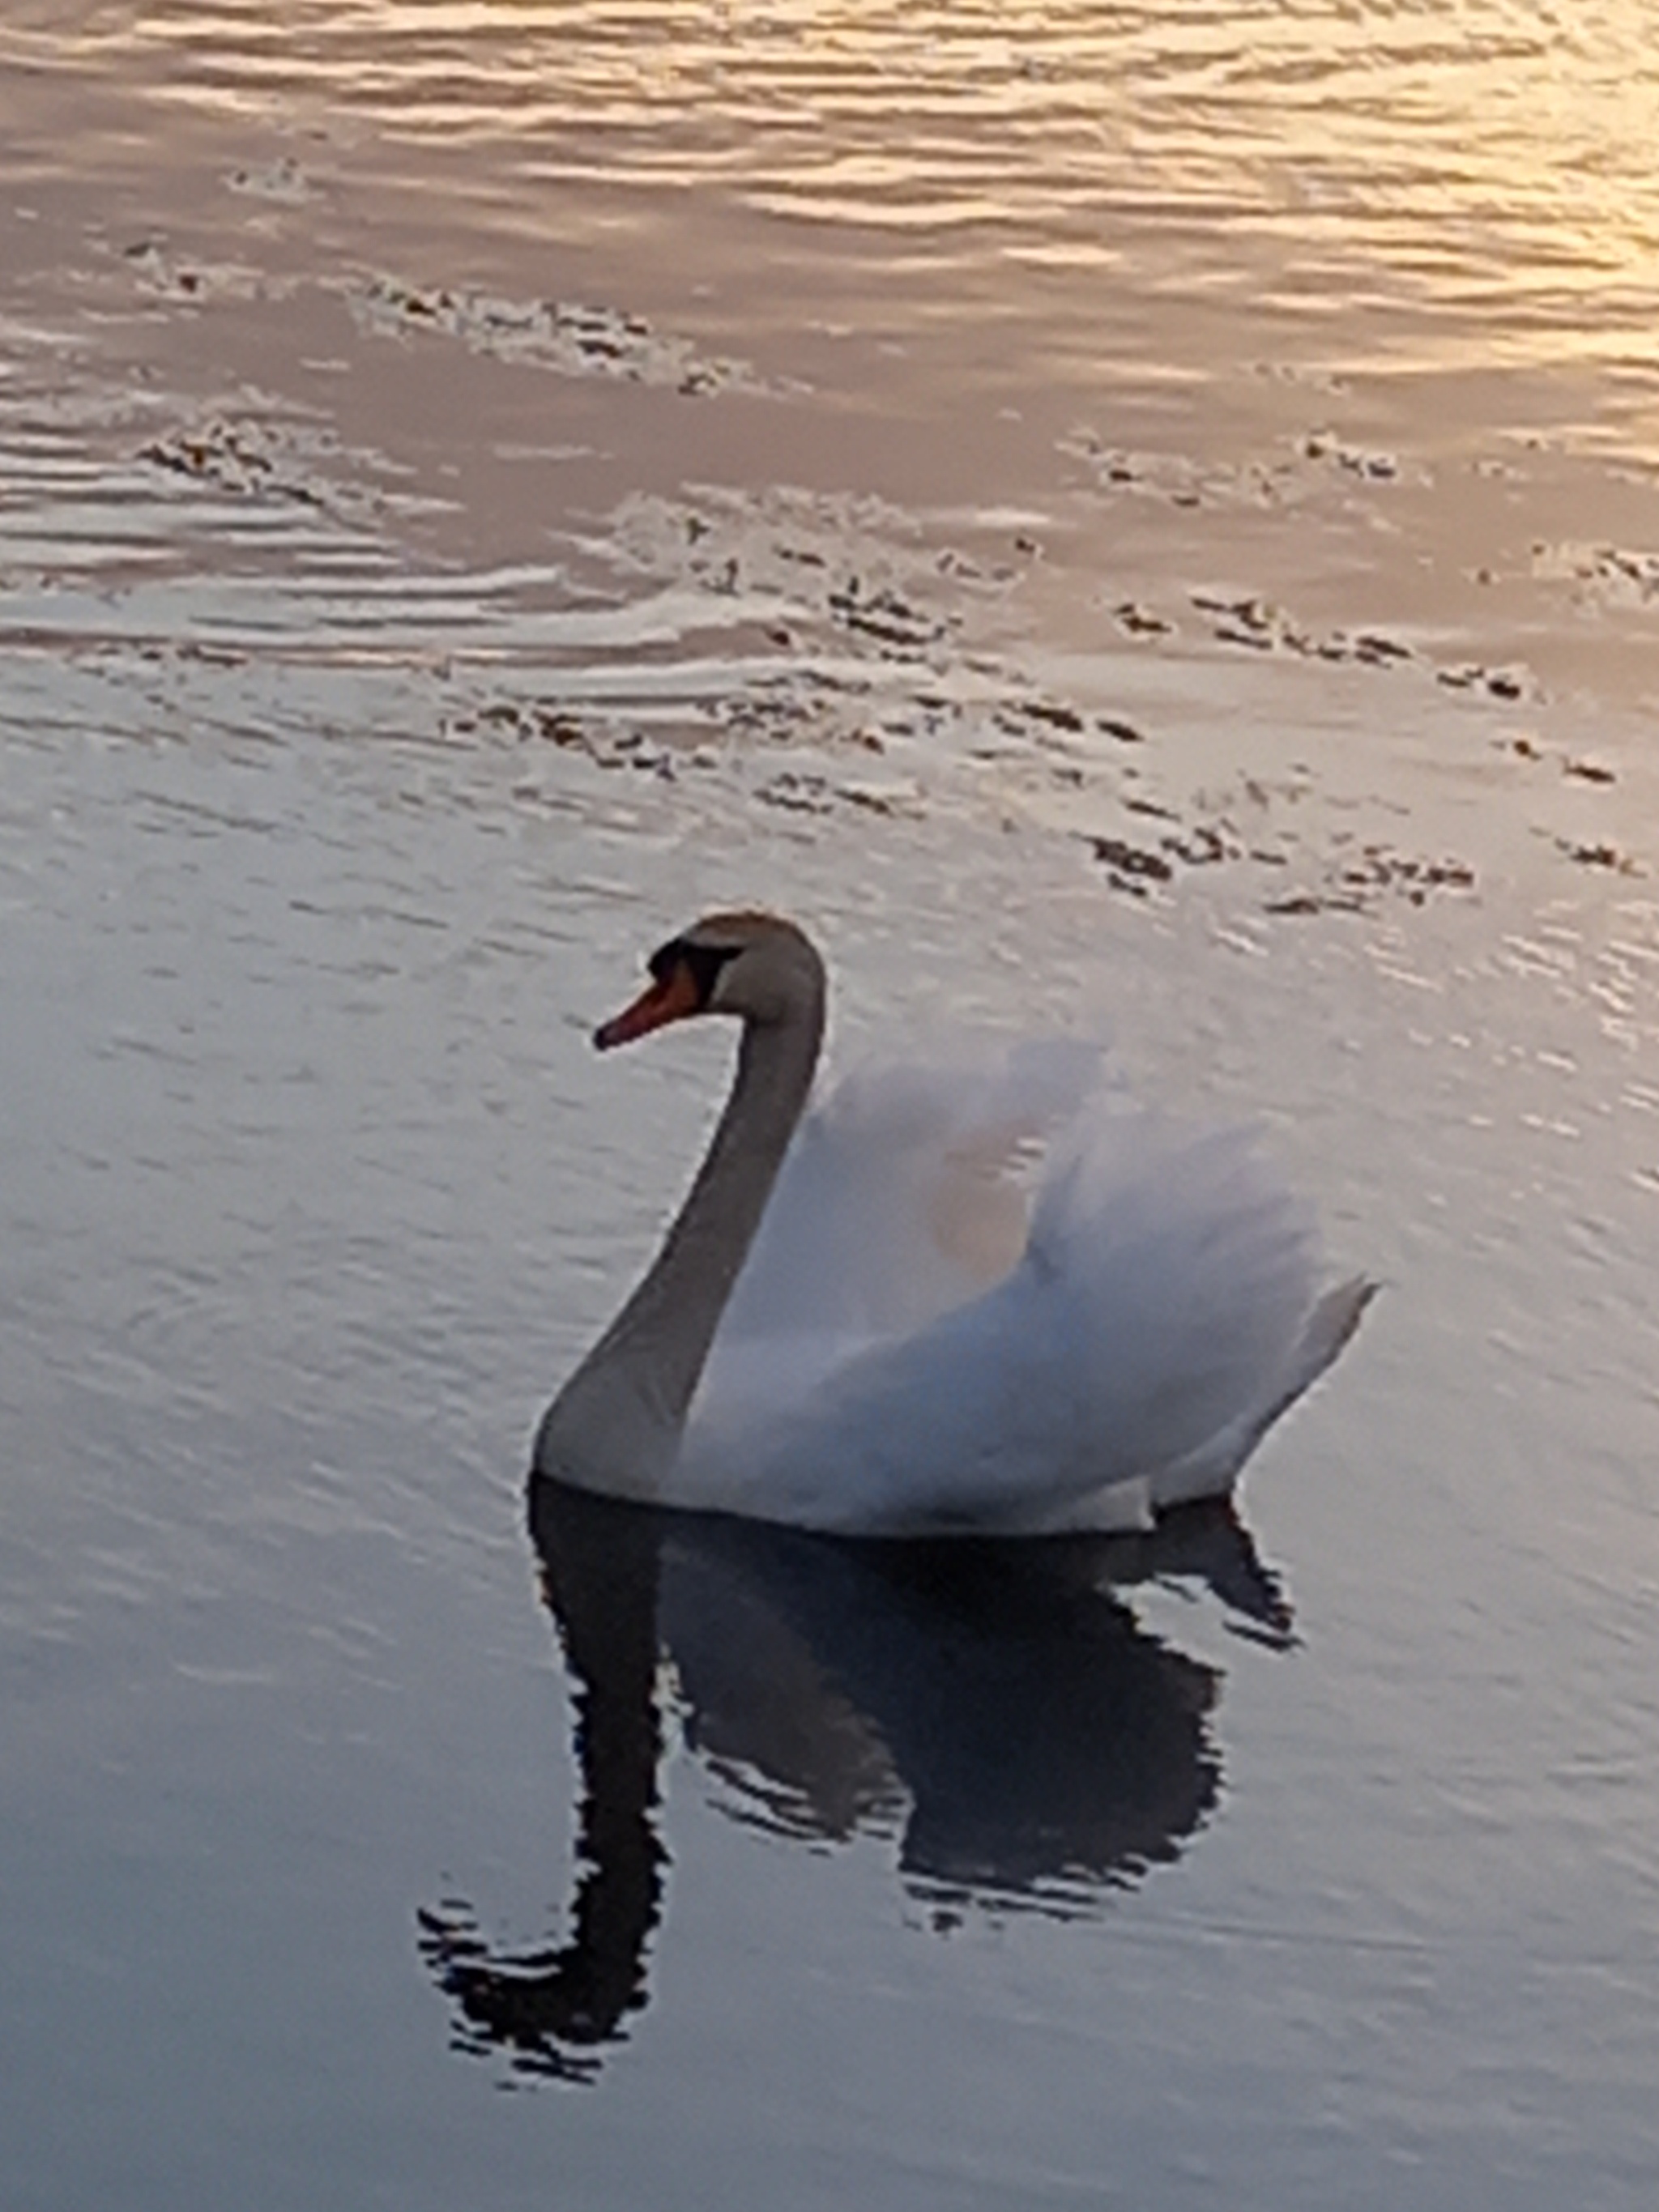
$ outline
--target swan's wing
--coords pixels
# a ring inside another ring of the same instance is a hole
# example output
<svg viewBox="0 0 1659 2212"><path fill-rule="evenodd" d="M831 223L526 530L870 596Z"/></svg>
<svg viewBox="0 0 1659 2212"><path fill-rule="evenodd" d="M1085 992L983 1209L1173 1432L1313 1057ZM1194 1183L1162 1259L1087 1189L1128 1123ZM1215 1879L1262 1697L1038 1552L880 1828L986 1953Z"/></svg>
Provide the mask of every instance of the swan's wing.
<svg viewBox="0 0 1659 2212"><path fill-rule="evenodd" d="M1020 1172L1054 1131L1071 1118L1102 1080L1100 1048L1059 1039L958 1054L931 1064L866 1065L844 1079L805 1121L793 1144L720 1326L714 1364L746 1339L820 1335L840 1343L908 1334L981 1291L1015 1264L1025 1245L1027 1205Z"/></svg>
<svg viewBox="0 0 1659 2212"><path fill-rule="evenodd" d="M762 1516L865 1531L976 1527L1008 1529L1063 1527L1075 1508L1097 1519L1102 1494L1117 1485L1150 1485L1145 1495L1125 1492L1136 1516L1158 1498L1158 1473L1191 1461L1227 1431L1253 1437L1283 1403L1314 1305L1316 1249L1311 1218L1262 1160L1249 1130L1184 1131L1152 1115L1101 1113L1054 1165L1040 1194L1027 1255L1004 1282L905 1339L861 1350L797 1399L773 1398L765 1417L690 1438L700 1477L723 1492L707 1500Z"/></svg>

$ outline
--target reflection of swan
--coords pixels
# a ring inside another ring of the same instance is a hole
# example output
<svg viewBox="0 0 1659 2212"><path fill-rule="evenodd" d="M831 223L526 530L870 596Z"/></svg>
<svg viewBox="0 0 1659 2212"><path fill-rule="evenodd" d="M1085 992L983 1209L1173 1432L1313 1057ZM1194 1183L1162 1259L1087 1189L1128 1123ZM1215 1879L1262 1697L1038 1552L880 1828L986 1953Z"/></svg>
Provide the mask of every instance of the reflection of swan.
<svg viewBox="0 0 1659 2212"><path fill-rule="evenodd" d="M1226 1491L1263 1432L1334 1358L1356 1326L1371 1287L1358 1279L1316 1297L1311 1224L1237 1130L1181 1133L1103 1094L1091 1053L1063 1046L1028 1051L991 1076L911 1072L845 1086L792 1143L817 1058L824 1018L824 969L801 932L774 916L710 916L653 957L650 988L597 1036L606 1048L690 1014L726 1012L744 1024L736 1082L701 1171L650 1272L544 1417L535 1450L539 1472L599 1492L717 1509L795 1525L869 1533L1033 1532L1144 1525L1156 1508ZM1026 1231L1016 1171L1034 1142L1053 1136L1052 1157Z"/></svg>
<svg viewBox="0 0 1659 2212"><path fill-rule="evenodd" d="M668 1515L538 1481L531 1489L531 1523L575 1686L581 1778L577 1845L583 1864L565 1943L532 1954L495 1954L459 1900L422 1916L422 1950L456 2008L462 2047L504 2052L517 2069L583 2080L647 1998L647 1946L660 1912L665 1856L656 1834L659 1650L673 1661L686 1736L742 1817L797 1836L841 1840L863 1829L896 1833L904 1881L945 1913L973 1900L1073 1910L1176 1857L1216 1803L1220 1766L1209 1728L1220 1676L1140 1628L1114 1588L1157 1577L1200 1579L1267 1642L1288 1640L1289 1611L1227 1503L1181 1508L1147 1535L869 1544L713 1516Z"/></svg>
<svg viewBox="0 0 1659 2212"><path fill-rule="evenodd" d="M1220 1677L1142 1629L1109 1584L1164 1572L1218 1572L1255 1559L1224 1503L1177 1511L1152 1538L1069 1537L1017 1543L986 1539L867 1545L727 1520L665 1541L659 1619L685 1703L688 1741L726 1781L743 1814L787 1832L838 1840L863 1827L897 1832L901 1875L924 1890L1054 1905L1133 1880L1174 1857L1213 1804L1219 1775L1207 1728ZM1135 1553L1136 1541L1158 1545L1155 1565ZM1259 1601L1271 1610L1277 1600L1262 1577Z"/></svg>
<svg viewBox="0 0 1659 2212"><path fill-rule="evenodd" d="M533 1484L531 1516L543 1563L544 1592L561 1628L575 1683L583 1782L576 1844L585 1869L573 1908L571 1940L561 1947L499 1962L471 1933L466 1908L453 1902L421 1916L422 1952L458 2006L461 2048L507 2050L519 2069L576 2081L592 2076L596 2048L617 2039L625 2014L645 2002L645 1949L659 1911L663 1853L654 1823L660 1729L655 1698L659 1534L653 1516Z"/></svg>

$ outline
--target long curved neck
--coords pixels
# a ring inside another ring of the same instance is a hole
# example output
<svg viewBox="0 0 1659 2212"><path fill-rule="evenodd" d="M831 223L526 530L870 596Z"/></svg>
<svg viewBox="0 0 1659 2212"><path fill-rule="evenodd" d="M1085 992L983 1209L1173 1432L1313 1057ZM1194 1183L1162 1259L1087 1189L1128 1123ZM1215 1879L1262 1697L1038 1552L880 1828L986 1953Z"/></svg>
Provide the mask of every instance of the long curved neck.
<svg viewBox="0 0 1659 2212"><path fill-rule="evenodd" d="M650 1497L661 1487L720 1319L808 1095L823 1035L825 1006L821 988L781 1021L745 1023L732 1091L702 1166L651 1269L549 1410L537 1442L536 1463L542 1473L614 1494Z"/></svg>
<svg viewBox="0 0 1659 2212"><path fill-rule="evenodd" d="M822 1002L788 1021L744 1026L732 1088L702 1166L654 1262L591 1356L596 1361L641 1349L651 1363L653 1409L677 1426L683 1422L732 1286L757 1230L768 1199L808 1094L822 1037Z"/></svg>

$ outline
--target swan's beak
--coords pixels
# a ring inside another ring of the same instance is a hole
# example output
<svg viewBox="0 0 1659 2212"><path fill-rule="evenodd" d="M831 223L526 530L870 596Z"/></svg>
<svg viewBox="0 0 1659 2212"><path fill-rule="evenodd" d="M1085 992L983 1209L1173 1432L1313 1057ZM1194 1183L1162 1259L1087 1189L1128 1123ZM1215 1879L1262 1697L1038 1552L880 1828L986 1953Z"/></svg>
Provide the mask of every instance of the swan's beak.
<svg viewBox="0 0 1659 2212"><path fill-rule="evenodd" d="M594 1031L595 1047L603 1051L632 1042L665 1024L699 1012L702 999L696 975L689 964L680 960L674 964L661 981L653 981L631 1004Z"/></svg>

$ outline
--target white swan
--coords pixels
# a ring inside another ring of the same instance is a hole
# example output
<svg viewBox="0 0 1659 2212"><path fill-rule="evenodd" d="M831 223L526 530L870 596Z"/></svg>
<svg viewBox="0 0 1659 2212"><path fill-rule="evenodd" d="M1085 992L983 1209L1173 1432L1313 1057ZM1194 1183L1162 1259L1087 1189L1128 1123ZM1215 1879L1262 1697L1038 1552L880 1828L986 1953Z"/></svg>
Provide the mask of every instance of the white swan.
<svg viewBox="0 0 1659 2212"><path fill-rule="evenodd" d="M1267 1428L1335 1358L1356 1328L1375 1285L1358 1277L1318 1295L1311 1218L1261 1161L1248 1130L1188 1131L1128 1105L1102 1083L1094 1050L1060 1044L1017 1050L997 1070L900 1071L848 1082L799 1129L823 1035L824 966L802 931L779 916L711 915L653 956L647 989L595 1036L605 1049L693 1014L725 1013L743 1023L736 1081L699 1173L650 1271L543 1417L534 1450L538 1474L597 1492L848 1533L1036 1532L1146 1525L1159 1508L1225 1492ZM1048 1153L1027 1228L1020 1174L1042 1139Z"/></svg>

